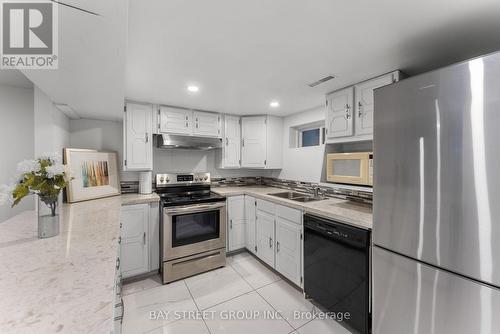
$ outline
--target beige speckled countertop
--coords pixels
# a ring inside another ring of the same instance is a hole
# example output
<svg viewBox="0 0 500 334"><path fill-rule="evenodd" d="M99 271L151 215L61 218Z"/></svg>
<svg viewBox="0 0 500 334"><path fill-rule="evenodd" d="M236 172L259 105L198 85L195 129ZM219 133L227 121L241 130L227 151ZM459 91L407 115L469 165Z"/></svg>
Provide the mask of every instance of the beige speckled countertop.
<svg viewBox="0 0 500 334"><path fill-rule="evenodd" d="M0 315L0 333L109 333L113 324L113 309L116 259L118 252L118 238L120 234L120 209L122 205L156 202L160 198L155 194L150 195L129 194L119 196L71 204L64 204L60 211L60 235L51 238L37 239L37 217L35 211L26 211L0 224Z"/></svg>
<svg viewBox="0 0 500 334"><path fill-rule="evenodd" d="M306 203L298 202L269 195L271 193L275 193L289 191L286 189L264 186L241 186L239 187L213 187L212 192L225 196L249 195L258 198L264 199L269 201L298 209L304 210L304 212L326 218L333 219L351 225L365 229L372 229L372 208L369 206L342 199L331 198L323 200Z"/></svg>

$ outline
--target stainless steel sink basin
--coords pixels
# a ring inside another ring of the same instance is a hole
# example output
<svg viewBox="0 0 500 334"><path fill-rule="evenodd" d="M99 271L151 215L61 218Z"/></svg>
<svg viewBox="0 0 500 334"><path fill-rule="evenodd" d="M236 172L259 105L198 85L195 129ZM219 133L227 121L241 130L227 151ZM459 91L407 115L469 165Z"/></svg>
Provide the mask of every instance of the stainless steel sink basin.
<svg viewBox="0 0 500 334"><path fill-rule="evenodd" d="M302 197L292 198L292 200L299 202L310 202L323 200L326 199L322 197L318 197L306 196L307 197Z"/></svg>
<svg viewBox="0 0 500 334"><path fill-rule="evenodd" d="M292 199L307 196L306 194L290 191L286 192L276 193L271 193L267 195L269 195L281 198L288 199Z"/></svg>
<svg viewBox="0 0 500 334"><path fill-rule="evenodd" d="M290 191L286 192L276 193L267 194L269 195L277 197L291 200L299 202L308 202L317 201L325 199L326 198L320 197L316 197L312 196L302 193Z"/></svg>

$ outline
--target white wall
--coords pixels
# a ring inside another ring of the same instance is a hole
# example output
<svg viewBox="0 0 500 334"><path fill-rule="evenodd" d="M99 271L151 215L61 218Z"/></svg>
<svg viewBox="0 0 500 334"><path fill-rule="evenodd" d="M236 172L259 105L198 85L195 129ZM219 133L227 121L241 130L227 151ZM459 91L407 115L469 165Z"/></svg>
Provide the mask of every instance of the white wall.
<svg viewBox="0 0 500 334"><path fill-rule="evenodd" d="M18 162L27 159L32 159L34 155L34 136L33 132L34 124L34 101L32 88L20 88L0 85L0 173L0 184L9 184L14 181L13 177L15 176ZM23 211L27 210L34 209L34 200L25 199L12 209L6 204L0 206L0 223L11 217Z"/></svg>
<svg viewBox="0 0 500 334"><path fill-rule="evenodd" d="M315 182L319 183L321 179L322 170L325 151L325 145L299 148L296 147L290 148L290 128L310 123L320 122L324 122L325 118L325 112L324 107L320 107L288 116L284 118L283 141L283 168L279 174L278 178L308 182Z"/></svg>
<svg viewBox="0 0 500 334"><path fill-rule="evenodd" d="M121 166L121 164L123 153L123 122L83 119L79 119L77 120L70 120L70 147L74 148L93 149L107 151L115 151L118 155L118 165ZM121 181L133 181L138 180L138 173L134 172L124 172L120 170L121 174L120 175Z"/></svg>
<svg viewBox="0 0 500 334"><path fill-rule="evenodd" d="M57 153L62 157L63 148L69 146L69 118L57 108L47 95L44 94L39 88L35 86L34 91L34 152L35 158L46 153Z"/></svg>
<svg viewBox="0 0 500 334"><path fill-rule="evenodd" d="M217 164L215 151L213 150L209 151L169 150L154 148L153 153L154 160L153 175L157 173L180 172L210 172L212 177L227 177L250 176L267 176L269 177L273 175L273 171L265 170L233 169L220 169L216 168Z"/></svg>
<svg viewBox="0 0 500 334"><path fill-rule="evenodd" d="M271 176L273 171L249 170L225 170L216 168L215 151L191 151L169 150L159 149L155 147L153 151L153 176L157 173L180 172L210 172L213 177L259 176ZM83 119L77 120L70 120L70 146L73 148L80 148L117 151L118 155L118 161L122 161L123 147L123 123L119 122ZM121 171L121 180L128 181L134 181L138 180L138 172L125 172Z"/></svg>

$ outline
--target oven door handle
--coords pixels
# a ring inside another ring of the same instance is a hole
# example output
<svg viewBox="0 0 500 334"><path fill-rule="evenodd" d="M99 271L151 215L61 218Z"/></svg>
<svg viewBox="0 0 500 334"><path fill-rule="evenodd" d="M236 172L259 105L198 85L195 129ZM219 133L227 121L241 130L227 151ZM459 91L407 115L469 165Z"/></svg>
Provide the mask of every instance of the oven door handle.
<svg viewBox="0 0 500 334"><path fill-rule="evenodd" d="M225 206L225 202L218 202L220 203L210 204L205 204L193 205L181 206L169 208L165 208L164 211L167 215L171 215L187 213L191 213L209 210L215 209L219 209Z"/></svg>

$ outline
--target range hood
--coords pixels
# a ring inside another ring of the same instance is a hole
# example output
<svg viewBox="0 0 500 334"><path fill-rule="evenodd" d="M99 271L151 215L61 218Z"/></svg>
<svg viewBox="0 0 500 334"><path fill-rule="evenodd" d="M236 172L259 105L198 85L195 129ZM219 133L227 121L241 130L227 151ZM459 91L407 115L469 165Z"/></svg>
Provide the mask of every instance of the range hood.
<svg viewBox="0 0 500 334"><path fill-rule="evenodd" d="M162 134L157 136L157 145L159 148L168 149L191 150L200 150L205 151L220 148L222 147L222 140L219 138L210 138L191 136Z"/></svg>

